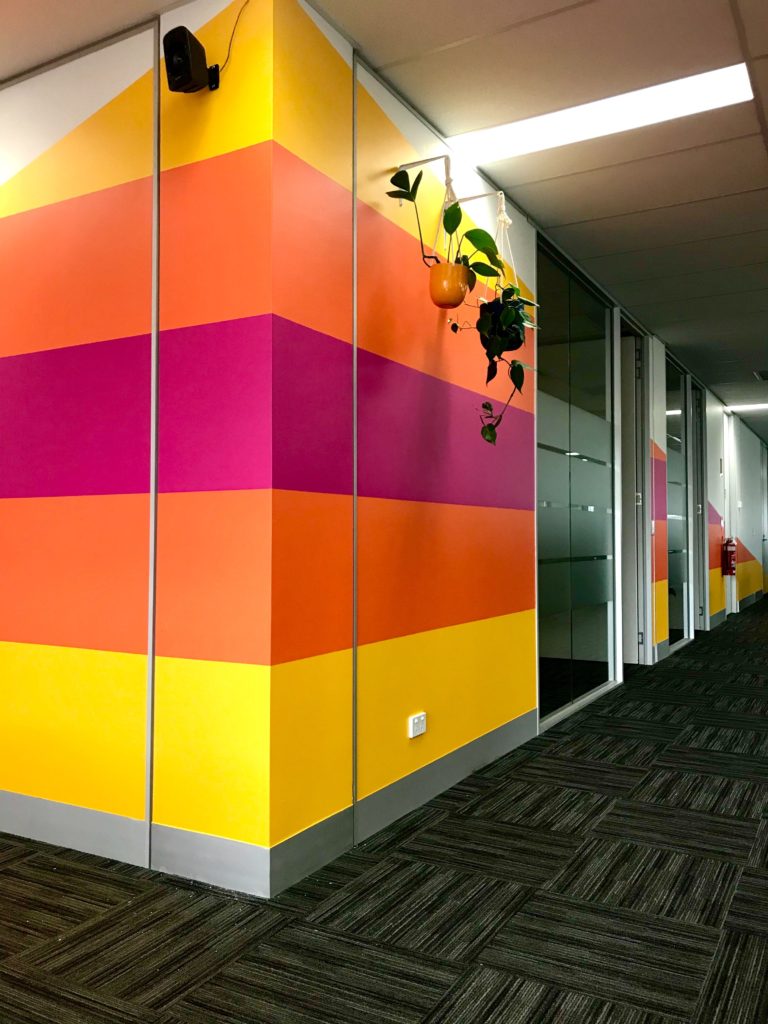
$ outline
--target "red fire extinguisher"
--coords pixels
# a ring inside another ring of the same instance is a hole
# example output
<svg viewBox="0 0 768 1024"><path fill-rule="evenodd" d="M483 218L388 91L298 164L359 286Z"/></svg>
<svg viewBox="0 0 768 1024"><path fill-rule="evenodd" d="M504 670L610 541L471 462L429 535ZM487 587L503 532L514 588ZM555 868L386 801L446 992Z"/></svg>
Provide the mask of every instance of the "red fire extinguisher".
<svg viewBox="0 0 768 1024"><path fill-rule="evenodd" d="M736 576L737 545L733 538L728 538L723 542L722 549L722 574L725 576Z"/></svg>

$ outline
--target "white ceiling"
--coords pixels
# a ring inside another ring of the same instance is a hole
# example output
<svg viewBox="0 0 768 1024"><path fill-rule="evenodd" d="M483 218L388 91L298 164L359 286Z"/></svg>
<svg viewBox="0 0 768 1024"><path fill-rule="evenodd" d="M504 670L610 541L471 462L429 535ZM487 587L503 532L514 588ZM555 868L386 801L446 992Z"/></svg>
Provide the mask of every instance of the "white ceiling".
<svg viewBox="0 0 768 1024"><path fill-rule="evenodd" d="M664 341L726 402L768 401L768 383L757 382L751 373L768 365L768 0L485 0L481 9L463 0L316 0L316 5L357 43L364 57L446 135L534 115L746 60L757 96L754 102L491 165L487 171L589 273ZM173 0L0 0L0 76L1 80L178 4ZM768 441L768 414L744 418Z"/></svg>

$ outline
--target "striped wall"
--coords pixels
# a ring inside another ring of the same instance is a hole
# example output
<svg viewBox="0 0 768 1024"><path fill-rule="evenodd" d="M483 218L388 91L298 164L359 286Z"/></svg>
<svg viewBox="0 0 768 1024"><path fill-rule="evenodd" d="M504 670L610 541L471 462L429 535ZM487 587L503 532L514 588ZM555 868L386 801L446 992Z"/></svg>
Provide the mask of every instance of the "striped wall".
<svg viewBox="0 0 768 1024"><path fill-rule="evenodd" d="M650 347L650 371L649 375L651 412L650 419L650 437L652 534L651 568L653 599L653 642L655 646L669 641L668 542L666 408L665 348L658 339L652 337Z"/></svg>
<svg viewBox="0 0 768 1024"><path fill-rule="evenodd" d="M148 595L149 591L153 108L152 90L153 32L146 31L0 93L0 118L19 129L4 140L0 192L0 562L3 567L0 612L0 828L14 829L18 822L5 816L7 793L29 798L26 820L34 834L40 814L53 802L113 816L126 824L125 860L142 856L146 776Z"/></svg>
<svg viewBox="0 0 768 1024"><path fill-rule="evenodd" d="M725 418L724 406L708 391L706 397L706 451L707 455L706 476L708 507L707 529L708 535L708 593L710 626L715 625L725 617L727 605L727 578L722 575L722 545L726 536L725 521L727 512Z"/></svg>
<svg viewBox="0 0 768 1024"><path fill-rule="evenodd" d="M733 532L737 541L736 596L740 603L762 593L763 582L762 550L764 493L760 469L761 465L762 448L760 440L742 421L735 417L731 417L731 446L733 469L732 521L734 525Z"/></svg>
<svg viewBox="0 0 768 1024"><path fill-rule="evenodd" d="M0 550L7 583L0 594L0 830L27 829L3 809L2 792L72 809L71 828L62 835L43 812L31 834L166 869L264 893L353 843L351 809L469 749L501 752L499 731L524 720L517 742L535 731L534 371L507 415L496 450L479 437L480 402L506 400L503 381L485 392L483 356L474 335L455 337L430 300L410 213L383 197L396 164L443 150L442 142L365 71L354 72L351 48L300 0L273 0L245 7L220 91L170 95L150 29L7 90L0 98L19 122L32 111L33 126L3 158L0 192ZM222 59L241 3L196 0L161 17L158 36L183 23L198 34L211 61ZM509 210L520 284L533 295L536 235L524 218ZM423 190L426 223L436 224L442 198L442 177L428 169ZM494 197L472 205L472 222L495 231ZM476 174L456 166L453 177L461 195L486 190ZM406 740L407 716L428 712L427 736ZM357 217L357 321L353 317L353 224ZM274 852L290 848L290 868L275 870ZM522 358L536 364L532 332ZM80 830L81 810L101 817ZM389 818L408 808L390 800Z"/></svg>
<svg viewBox="0 0 768 1024"><path fill-rule="evenodd" d="M358 213L358 624L357 754L358 798L365 800L536 707L533 372L505 420L496 449L480 439L478 409L488 397L503 403L508 394L501 374L486 393L482 352L474 334L451 334L448 314L430 304L412 210L384 197L390 176L398 165L446 152L444 145L365 70L359 69L357 91ZM421 209L428 245L434 238L444 192L442 162L425 165ZM535 238L533 230L512 210L516 263L528 296L534 282ZM467 204L466 213L479 225L495 233L495 198ZM487 192L489 187L474 175L453 166L458 196ZM415 741L406 737L407 716L426 710L429 732ZM520 357L534 364L534 342L531 336Z"/></svg>

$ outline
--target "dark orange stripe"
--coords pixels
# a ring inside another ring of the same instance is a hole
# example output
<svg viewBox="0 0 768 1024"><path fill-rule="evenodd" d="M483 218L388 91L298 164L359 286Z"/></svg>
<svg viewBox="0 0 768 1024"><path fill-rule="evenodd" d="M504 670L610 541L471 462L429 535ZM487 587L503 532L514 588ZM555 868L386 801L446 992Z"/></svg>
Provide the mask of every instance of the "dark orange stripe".
<svg viewBox="0 0 768 1024"><path fill-rule="evenodd" d="M664 580L668 578L668 525L666 520L656 520L654 526L654 532L652 548L653 569L652 576L654 581Z"/></svg>
<svg viewBox="0 0 768 1024"><path fill-rule="evenodd" d="M158 505L157 567L157 654L167 656L259 664L269 664L271 494L270 490L160 493Z"/></svg>
<svg viewBox="0 0 768 1024"><path fill-rule="evenodd" d="M359 545L359 642L366 643L533 608L535 603L534 574L534 515L533 511L368 498L360 498L358 515Z"/></svg>
<svg viewBox="0 0 768 1024"><path fill-rule="evenodd" d="M3 286L0 307L0 356L4 356L149 333L151 322L152 262L152 179L144 179L0 219L0 280Z"/></svg>
<svg viewBox="0 0 768 1024"><path fill-rule="evenodd" d="M0 638L9 641L138 653L147 652L147 628L149 497L145 494L9 499L0 500L0 561L4 583L0 589Z"/></svg>

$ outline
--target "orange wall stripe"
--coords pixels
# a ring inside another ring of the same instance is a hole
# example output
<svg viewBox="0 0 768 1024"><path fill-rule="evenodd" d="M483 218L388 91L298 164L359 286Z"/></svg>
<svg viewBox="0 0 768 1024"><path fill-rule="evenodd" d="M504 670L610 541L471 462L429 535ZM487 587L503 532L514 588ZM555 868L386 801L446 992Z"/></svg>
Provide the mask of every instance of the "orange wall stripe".
<svg viewBox="0 0 768 1024"><path fill-rule="evenodd" d="M0 561L4 583L0 590L0 640L136 653L146 653L148 575L149 495L125 494L0 500Z"/></svg>
<svg viewBox="0 0 768 1024"><path fill-rule="evenodd" d="M533 551L535 519L533 511L367 498L359 498L359 640L362 644L530 609L535 603ZM497 538L498 543L489 543L489 538Z"/></svg>
<svg viewBox="0 0 768 1024"><path fill-rule="evenodd" d="M0 357L148 333L151 325L152 215L152 180L142 179L0 220L0 279L3 283L3 295L0 304Z"/></svg>
<svg viewBox="0 0 768 1024"><path fill-rule="evenodd" d="M157 576L157 653L162 656L268 665L270 658L271 492L267 490L162 493L158 499Z"/></svg>

